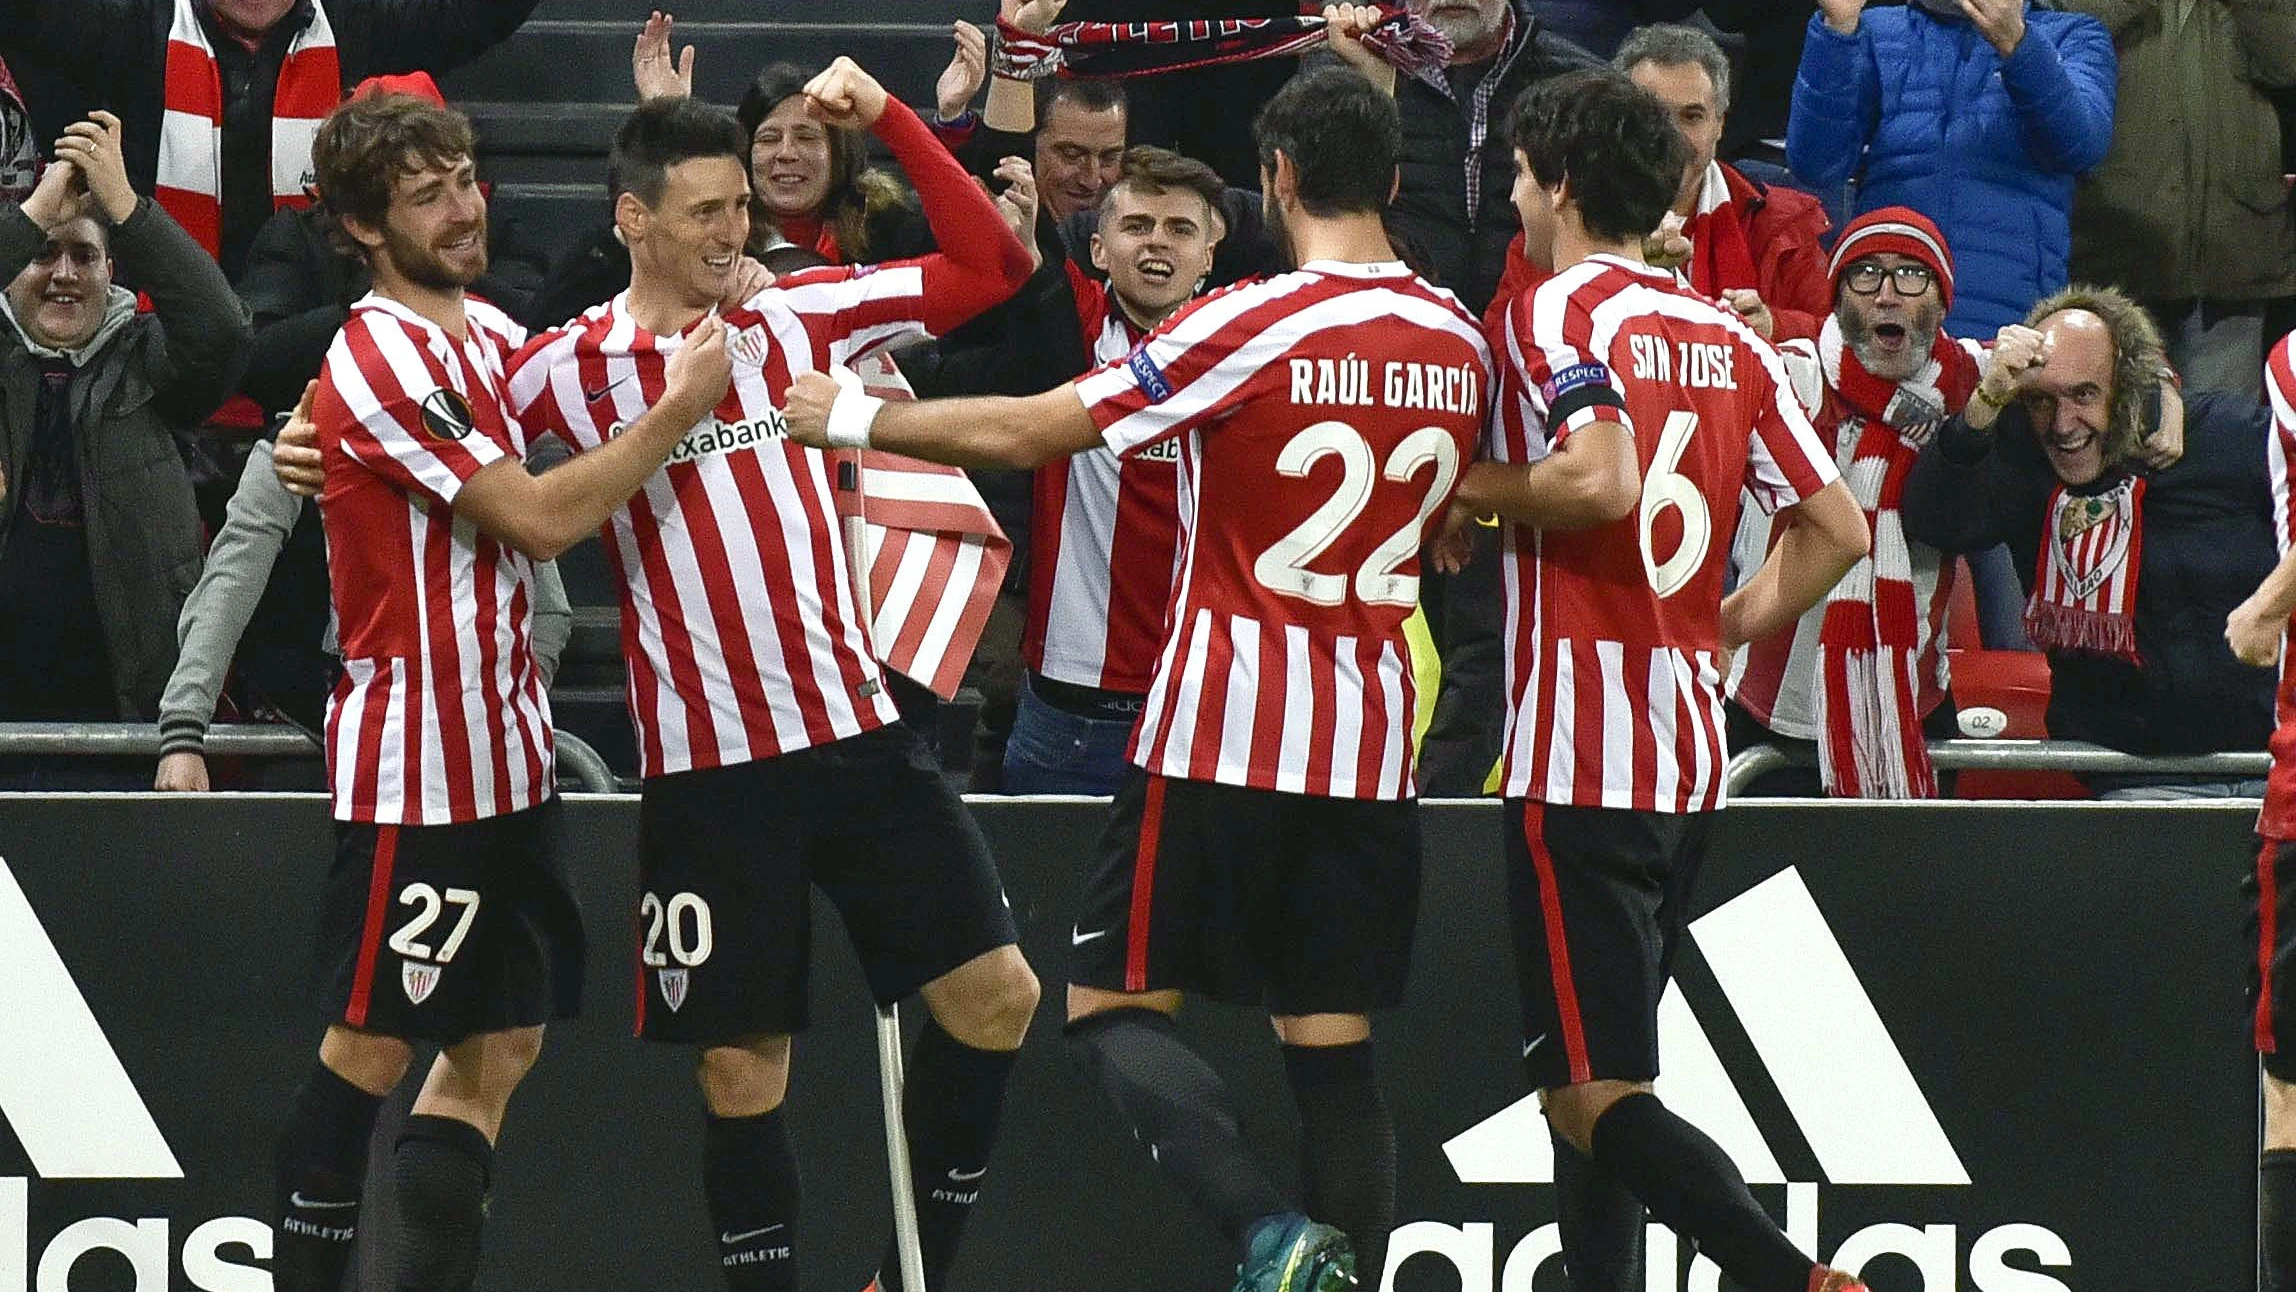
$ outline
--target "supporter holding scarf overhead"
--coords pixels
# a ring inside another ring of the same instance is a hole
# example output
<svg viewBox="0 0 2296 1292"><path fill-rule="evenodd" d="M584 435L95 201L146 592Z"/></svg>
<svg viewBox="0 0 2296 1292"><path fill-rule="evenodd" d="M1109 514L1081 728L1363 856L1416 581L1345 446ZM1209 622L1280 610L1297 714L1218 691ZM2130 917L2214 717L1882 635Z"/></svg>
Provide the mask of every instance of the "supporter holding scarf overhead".
<svg viewBox="0 0 2296 1292"><path fill-rule="evenodd" d="M1943 648L1954 561L1930 545L1908 541L1899 511L1902 493L1917 456L1944 418L1967 405L1982 375L1983 352L1973 344L1953 341L1938 326L1954 299L1953 259L1933 224L1908 208L1886 208L1865 215L1844 231L1828 273L1837 304L1816 341L1791 341L1783 348L1801 396L1832 448L1873 535L1872 549L1819 606L1785 633L1749 646L1737 662L1733 686L1740 740L1782 737L1789 742L1815 742L1823 792L1848 797L1922 798L1936 796L1939 784L1926 752L1925 735L1951 733L1950 675ZM1757 565L1775 538L1766 520L1748 520L1739 531L1737 559L1743 569ZM1781 792L1808 790L1805 773L1765 788Z"/></svg>
<svg viewBox="0 0 2296 1292"><path fill-rule="evenodd" d="M1242 61L1295 55L1324 41L1327 17L1303 15L1295 17L1211 19L1122 23L1076 22L1056 24L1037 34L1001 17L992 66L997 75L1026 81L1057 74L1117 78L1165 73ZM1380 22L1361 35L1362 43L1406 75L1440 71L1452 56L1451 42L1422 17L1401 7L1380 6Z"/></svg>
<svg viewBox="0 0 2296 1292"><path fill-rule="evenodd" d="M2151 317L2117 290L2076 286L2038 303L2025 322L2002 328L1977 396L1924 447L1904 486L1903 517L1907 535L1953 552L2007 542L2028 595L2027 628L2047 653L2053 680L2046 724L2052 738L2090 741L2143 756L2261 748L2273 726L2271 677L2237 662L2222 636L2224 619L2272 569L2276 558L2266 454L2271 418L2251 400L2212 392L2180 393L2163 361L2160 334ZM2090 787L2106 797L2190 796L2189 777L2088 776ZM2262 788L2215 779L2196 792L2222 794Z"/></svg>

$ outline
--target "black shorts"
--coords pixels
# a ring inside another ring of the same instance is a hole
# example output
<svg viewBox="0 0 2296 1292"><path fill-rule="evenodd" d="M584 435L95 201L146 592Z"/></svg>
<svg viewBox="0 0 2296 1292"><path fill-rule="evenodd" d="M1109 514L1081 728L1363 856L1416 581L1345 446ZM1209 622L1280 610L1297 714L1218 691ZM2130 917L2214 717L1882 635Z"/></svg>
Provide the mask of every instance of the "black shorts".
<svg viewBox="0 0 2296 1292"><path fill-rule="evenodd" d="M1534 1088L1549 1089L1594 1080L1651 1081L1658 1075L1657 1012L1688 918L1690 893L1706 849L1712 813L1677 814L1564 806L1512 798L1503 815L1511 918L1520 990L1525 1068Z"/></svg>
<svg viewBox="0 0 2296 1292"><path fill-rule="evenodd" d="M1265 1005L1272 1014L1362 1013L1402 1002L1420 894L1421 856L1418 803L1317 797L1152 776L1134 767L1117 791L1100 846L1098 867L1085 886L1072 934L1071 983L1120 993L1181 989L1217 1000Z"/></svg>
<svg viewBox="0 0 2296 1292"><path fill-rule="evenodd" d="M330 1017L359 1030L405 1039L451 1044L474 1035L542 1024L579 1013L586 949L579 908L555 849L560 803L554 798L535 808L468 823L416 827L339 822L318 947Z"/></svg>
<svg viewBox="0 0 2296 1292"><path fill-rule="evenodd" d="M2245 886L2248 897L2248 983L2253 1041L2269 1074L2284 1082L2296 1082L2296 841L2262 840L2256 866Z"/></svg>
<svg viewBox="0 0 2296 1292"><path fill-rule="evenodd" d="M808 1020L811 886L818 885L841 914L876 1001L887 1005L986 952L1018 941L987 840L913 731L898 723L837 742L759 761L651 778L642 787L636 1033L649 1040L707 1046L802 1030Z"/></svg>

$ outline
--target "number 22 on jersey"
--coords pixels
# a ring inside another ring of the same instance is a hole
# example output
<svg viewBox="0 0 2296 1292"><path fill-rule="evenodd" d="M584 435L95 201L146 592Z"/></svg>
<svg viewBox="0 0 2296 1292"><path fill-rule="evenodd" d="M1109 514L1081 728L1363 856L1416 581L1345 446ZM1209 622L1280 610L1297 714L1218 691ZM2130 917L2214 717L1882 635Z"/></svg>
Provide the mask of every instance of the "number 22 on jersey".
<svg viewBox="0 0 2296 1292"><path fill-rule="evenodd" d="M1397 571L1419 548L1427 520L1449 496L1461 467L1459 450L1450 433L1437 426L1423 427L1404 437L1381 464L1369 440L1345 421L1327 420L1305 427L1286 442L1275 461L1278 473L1304 479L1324 457L1338 456L1343 471L1335 491L1295 528L1264 551L1253 564L1254 578L1270 591L1325 607L1341 605L1351 593L1365 603L1411 607L1418 602L1419 577ZM1352 575L1318 572L1308 568L1359 519L1370 503L1378 477L1401 485L1409 482L1432 463L1430 484L1413 519L1381 542Z"/></svg>

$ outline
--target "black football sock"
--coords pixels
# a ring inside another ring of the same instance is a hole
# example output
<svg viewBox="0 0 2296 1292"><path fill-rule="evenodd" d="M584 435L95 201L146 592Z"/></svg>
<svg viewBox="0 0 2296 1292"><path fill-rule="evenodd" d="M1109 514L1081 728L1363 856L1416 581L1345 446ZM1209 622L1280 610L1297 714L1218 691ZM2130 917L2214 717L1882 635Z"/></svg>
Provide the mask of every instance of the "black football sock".
<svg viewBox="0 0 2296 1292"><path fill-rule="evenodd" d="M909 1141L923 1269L928 1290L943 1287L967 1219L981 1191L1002 1112L1005 1088L1018 1052L974 1049L949 1035L928 1013L909 1062L904 1092L904 1120ZM889 1244L878 1275L883 1292L903 1292L904 1284L897 1245Z"/></svg>
<svg viewBox="0 0 2296 1292"><path fill-rule="evenodd" d="M1356 1256L1359 1281L1367 1287L1381 1286L1388 1238L1395 1219L1396 1141L1393 1121L1376 1080L1372 1041L1325 1047L1282 1046L1285 1070L1301 1116L1301 1157L1307 1215L1345 1231Z"/></svg>
<svg viewBox="0 0 2296 1292"><path fill-rule="evenodd" d="M276 1148L276 1230L272 1267L276 1292L340 1292L354 1250L370 1142L381 1101L322 1065L316 1065L296 1097Z"/></svg>
<svg viewBox="0 0 2296 1292"><path fill-rule="evenodd" d="M727 1287L734 1292L795 1292L798 1282L794 1237L800 1199L800 1179L782 1108L760 1115L730 1118L711 1116L706 1121L703 1152L703 1186Z"/></svg>
<svg viewBox="0 0 2296 1292"><path fill-rule="evenodd" d="M2262 1152L2259 1169L2259 1245L2262 1273L2260 1292L2296 1292L2296 1149L2278 1149Z"/></svg>
<svg viewBox="0 0 2296 1292"><path fill-rule="evenodd" d="M1231 1097L1219 1075L1177 1037L1172 1020L1152 1010L1119 1009L1071 1023L1066 1030L1070 1053L1088 1077L1103 1091L1162 1170L1175 1181L1190 1200L1208 1212L1240 1250L1255 1221L1295 1209L1267 1178L1241 1139Z"/></svg>
<svg viewBox="0 0 2296 1292"><path fill-rule="evenodd" d="M481 1234L494 1157L493 1148L478 1128L454 1118L417 1114L410 1116L397 1145L395 1168L399 1226L396 1286L399 1292L461 1292L472 1285L477 1271Z"/></svg>
<svg viewBox="0 0 2296 1292"><path fill-rule="evenodd" d="M1569 1292L1642 1292L1644 1285L1645 1210L1642 1201L1613 1176L1575 1148L1558 1133L1550 1132L1553 1147L1558 1219Z"/></svg>
<svg viewBox="0 0 2296 1292"><path fill-rule="evenodd" d="M1620 1100L1598 1119L1592 1132L1593 1162L1634 1192L1654 1217L1686 1238L1748 1292L1807 1292L1815 1262L1797 1249L1749 1192L1740 1172L1725 1152L1694 1126L1671 1113L1654 1094L1636 1093Z"/></svg>

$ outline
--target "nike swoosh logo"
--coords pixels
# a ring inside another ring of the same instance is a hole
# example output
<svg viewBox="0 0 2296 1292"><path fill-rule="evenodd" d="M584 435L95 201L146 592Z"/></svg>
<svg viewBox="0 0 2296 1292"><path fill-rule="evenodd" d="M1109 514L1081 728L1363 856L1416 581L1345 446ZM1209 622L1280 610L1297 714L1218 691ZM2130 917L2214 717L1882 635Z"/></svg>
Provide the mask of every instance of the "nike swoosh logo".
<svg viewBox="0 0 2296 1292"><path fill-rule="evenodd" d="M1072 928L1072 945L1081 946L1105 936L1109 931L1105 929L1088 933L1074 930Z"/></svg>
<svg viewBox="0 0 2296 1292"><path fill-rule="evenodd" d="M1547 1038L1547 1034L1542 1034L1523 1045L1522 1057L1528 1058Z"/></svg>
<svg viewBox="0 0 2296 1292"><path fill-rule="evenodd" d="M768 1234L784 1228L784 1224L776 1224L738 1234L731 1234L721 1233L721 1244L731 1245Z"/></svg>
<svg viewBox="0 0 2296 1292"><path fill-rule="evenodd" d="M316 1209L325 1210L354 1208L360 1205L360 1199L353 1199L346 1201L319 1201L307 1199L297 1191L290 1194L290 1206L300 1209Z"/></svg>
<svg viewBox="0 0 2296 1292"><path fill-rule="evenodd" d="M624 377L608 383L604 386L593 391L585 389L583 393L587 402L593 404L605 398L608 394L628 378Z"/></svg>
<svg viewBox="0 0 2296 1292"><path fill-rule="evenodd" d="M987 1168L983 1168L967 1173L951 1169L947 1173L947 1178L953 1182L964 1183L979 1180L985 1176Z"/></svg>

